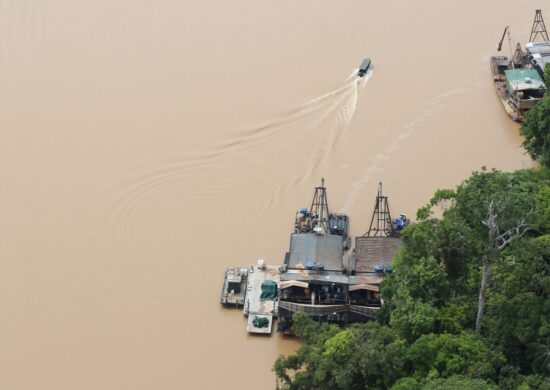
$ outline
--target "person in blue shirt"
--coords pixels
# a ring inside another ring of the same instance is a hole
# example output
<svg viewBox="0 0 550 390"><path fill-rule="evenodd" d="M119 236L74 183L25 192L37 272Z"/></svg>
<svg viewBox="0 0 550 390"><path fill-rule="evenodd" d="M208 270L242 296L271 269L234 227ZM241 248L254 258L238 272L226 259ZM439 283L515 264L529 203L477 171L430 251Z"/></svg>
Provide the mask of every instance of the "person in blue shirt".
<svg viewBox="0 0 550 390"><path fill-rule="evenodd" d="M400 214L398 218L395 221L395 226L397 231L400 231L406 227L408 220L407 222L407 218L405 214Z"/></svg>

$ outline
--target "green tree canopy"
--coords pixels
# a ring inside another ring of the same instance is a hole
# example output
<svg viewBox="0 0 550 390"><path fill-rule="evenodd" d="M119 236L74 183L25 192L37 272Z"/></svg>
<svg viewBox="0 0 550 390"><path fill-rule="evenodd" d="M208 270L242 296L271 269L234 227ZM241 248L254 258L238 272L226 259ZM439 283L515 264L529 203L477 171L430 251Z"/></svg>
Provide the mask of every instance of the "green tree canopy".
<svg viewBox="0 0 550 390"><path fill-rule="evenodd" d="M521 127L521 133L525 138L523 145L534 160L538 160L542 165L550 167L550 93L547 92L544 98L532 109L527 112L523 123ZM550 66L548 63L545 68L545 83L550 90Z"/></svg>
<svg viewBox="0 0 550 390"><path fill-rule="evenodd" d="M437 191L431 201L418 212L418 220L403 231L404 245L393 261L393 273L386 277L380 288L384 302L377 321L353 326L343 330L333 325L319 324L303 315L295 315L294 322L296 334L305 341L296 354L278 359L274 369L282 389L391 389L395 390L470 389L550 389L550 170L543 167L509 173L483 170L475 173L455 189ZM494 255L491 267L491 283L487 288L485 317L480 335L474 334L483 261L492 248L485 221L490 203L494 205L496 225L500 233L512 230L521 219L529 225L529 231Z"/></svg>

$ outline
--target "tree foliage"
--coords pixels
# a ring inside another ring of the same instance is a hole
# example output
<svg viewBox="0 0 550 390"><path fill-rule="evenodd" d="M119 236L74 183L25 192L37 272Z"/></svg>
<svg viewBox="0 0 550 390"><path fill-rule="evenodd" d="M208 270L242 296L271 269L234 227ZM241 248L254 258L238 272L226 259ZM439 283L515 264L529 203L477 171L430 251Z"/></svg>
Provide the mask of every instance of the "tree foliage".
<svg viewBox="0 0 550 390"><path fill-rule="evenodd" d="M394 272L383 281L381 292L384 302L377 322L353 326L344 330L328 325L320 325L303 316L295 316L296 333L305 342L295 355L278 358L274 369L281 388L292 389L523 389L550 389L550 171L543 167L535 170L523 170L511 173L483 170L475 173L455 189L438 191L426 206L419 210L417 222L405 229L402 236L404 245L394 260ZM482 223L487 217L488 204L495 206L495 223L500 233L505 233L522 221L529 224L530 230L493 254L490 283L487 288L485 315L480 335L474 334L479 291L484 261L493 247L487 227Z"/></svg>
<svg viewBox="0 0 550 390"><path fill-rule="evenodd" d="M497 371L505 360L502 354L494 351L479 337L467 331L455 335L446 333L436 334L432 333L422 336L412 344L408 350L408 360L414 363L414 376L421 378L429 377L438 378L448 378L455 375L466 375L472 378L482 378L495 380L497 376Z"/></svg>
<svg viewBox="0 0 550 390"><path fill-rule="evenodd" d="M538 160L542 165L550 167L550 93L547 93L543 99L532 109L527 112L521 127L521 133L525 138L523 145L534 160ZM545 68L545 83L550 90L550 65L547 64Z"/></svg>

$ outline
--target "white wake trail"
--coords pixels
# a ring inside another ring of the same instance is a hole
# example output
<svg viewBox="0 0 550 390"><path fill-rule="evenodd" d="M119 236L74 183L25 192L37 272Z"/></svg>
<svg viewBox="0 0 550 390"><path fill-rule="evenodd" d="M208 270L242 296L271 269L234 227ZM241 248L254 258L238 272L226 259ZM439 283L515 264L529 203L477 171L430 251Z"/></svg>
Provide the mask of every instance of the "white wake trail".
<svg viewBox="0 0 550 390"><path fill-rule="evenodd" d="M382 163L386 160L390 159L392 153L400 149L404 140L413 135L416 130L418 125L437 114L443 106L443 100L458 94L464 93L465 89L461 87L441 94L433 98L427 105L426 110L418 114L414 119L404 126L405 131L392 140L383 152L371 158L371 164L365 170L360 178L353 184L351 189L346 198L345 204L341 207L340 212L349 213L358 196L369 181L373 173L383 171Z"/></svg>
<svg viewBox="0 0 550 390"><path fill-rule="evenodd" d="M351 97L343 108L341 117L342 121L341 125L345 130L349 126L357 108L358 98L359 82L357 82L353 91Z"/></svg>
<svg viewBox="0 0 550 390"><path fill-rule="evenodd" d="M366 86L369 80L370 80L374 73L374 69L370 68L365 75L361 80L361 86L363 90Z"/></svg>
<svg viewBox="0 0 550 390"><path fill-rule="evenodd" d="M357 75L359 69L357 68L355 69L354 69L352 73L344 80L347 81L348 81L353 78Z"/></svg>
<svg viewBox="0 0 550 390"><path fill-rule="evenodd" d="M316 104L324 100L334 96L340 93L342 93L353 87L355 80L348 82L343 86L332 91L328 93L310 100L303 106L306 107L306 108Z"/></svg>

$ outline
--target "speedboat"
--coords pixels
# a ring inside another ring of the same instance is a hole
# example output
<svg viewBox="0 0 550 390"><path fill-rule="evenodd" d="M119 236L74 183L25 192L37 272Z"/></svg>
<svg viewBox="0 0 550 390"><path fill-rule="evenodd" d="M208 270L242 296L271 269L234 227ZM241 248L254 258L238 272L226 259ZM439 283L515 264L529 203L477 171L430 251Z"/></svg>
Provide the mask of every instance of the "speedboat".
<svg viewBox="0 0 550 390"><path fill-rule="evenodd" d="M367 72L371 65L371 59L369 58L365 58L362 62L359 68L358 75L359 77L363 77Z"/></svg>

